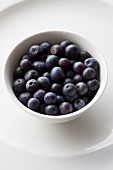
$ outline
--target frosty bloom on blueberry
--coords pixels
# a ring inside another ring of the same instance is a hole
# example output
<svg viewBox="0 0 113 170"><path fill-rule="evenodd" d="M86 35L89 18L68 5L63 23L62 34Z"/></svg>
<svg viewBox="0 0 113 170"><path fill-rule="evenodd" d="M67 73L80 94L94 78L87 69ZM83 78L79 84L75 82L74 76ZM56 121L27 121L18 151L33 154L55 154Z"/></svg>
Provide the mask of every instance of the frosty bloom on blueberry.
<svg viewBox="0 0 113 170"><path fill-rule="evenodd" d="M26 107L35 112L51 116L59 116L69 114L76 111L81 109L87 105L95 96L100 86L99 74L99 65L98 61L89 54L89 52L80 50L79 46L69 40L64 40L56 44L52 44L47 41L35 44L28 48L27 53L22 56L20 56L20 60L16 68L15 68L13 76L14 80L12 86L14 92L19 101Z"/></svg>

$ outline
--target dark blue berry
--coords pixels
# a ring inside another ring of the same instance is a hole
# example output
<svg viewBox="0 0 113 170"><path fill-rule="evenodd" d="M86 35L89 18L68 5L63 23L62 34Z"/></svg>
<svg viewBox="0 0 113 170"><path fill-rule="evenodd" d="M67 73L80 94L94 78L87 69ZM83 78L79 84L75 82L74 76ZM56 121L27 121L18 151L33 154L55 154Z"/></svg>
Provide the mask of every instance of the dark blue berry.
<svg viewBox="0 0 113 170"><path fill-rule="evenodd" d="M57 100L56 104L59 105L65 101L64 97L59 95L57 95Z"/></svg>
<svg viewBox="0 0 113 170"><path fill-rule="evenodd" d="M63 49L62 46L61 46L57 44L55 45L53 45L50 50L51 54L56 55L61 55L63 53Z"/></svg>
<svg viewBox="0 0 113 170"><path fill-rule="evenodd" d="M23 55L25 56L22 56L21 60L26 59L30 60L30 57L27 55Z"/></svg>
<svg viewBox="0 0 113 170"><path fill-rule="evenodd" d="M78 95L85 95L87 93L88 89L87 85L83 82L80 82L76 84L76 91Z"/></svg>
<svg viewBox="0 0 113 170"><path fill-rule="evenodd" d="M81 96L81 100L82 98L85 102L85 104L88 104L90 101L90 97L86 96Z"/></svg>
<svg viewBox="0 0 113 170"><path fill-rule="evenodd" d="M95 73L96 74L94 69L89 67L85 69L84 70L82 74L83 78L86 79L91 79L95 77Z"/></svg>
<svg viewBox="0 0 113 170"><path fill-rule="evenodd" d="M55 55L49 55L46 60L46 66L48 69L52 69L54 67L58 65L58 57Z"/></svg>
<svg viewBox="0 0 113 170"><path fill-rule="evenodd" d="M50 87L50 82L48 78L43 76L42 76L38 78L37 81L38 82L41 89L48 90Z"/></svg>
<svg viewBox="0 0 113 170"><path fill-rule="evenodd" d="M32 64L31 61L28 60L28 59L24 59L20 61L20 67L23 71L27 71L31 68Z"/></svg>
<svg viewBox="0 0 113 170"><path fill-rule="evenodd" d="M73 78L74 74L74 72L70 70L65 73L67 78Z"/></svg>
<svg viewBox="0 0 113 170"><path fill-rule="evenodd" d="M74 66L73 67L73 71L74 69L75 73L80 73L78 74L82 73L83 69L84 71L85 65L81 62L75 62Z"/></svg>
<svg viewBox="0 0 113 170"><path fill-rule="evenodd" d="M65 58L61 58L59 61L59 65L62 69L66 70L71 68L71 64L69 60L70 59Z"/></svg>
<svg viewBox="0 0 113 170"><path fill-rule="evenodd" d="M40 103L38 110L39 113L45 114L45 110L46 104L44 103Z"/></svg>
<svg viewBox="0 0 113 170"><path fill-rule="evenodd" d="M49 42L43 42L42 44L41 42L40 49L42 53L48 54L50 51L51 46Z"/></svg>
<svg viewBox="0 0 113 170"><path fill-rule="evenodd" d="M66 83L68 84L64 85L63 90L63 94L68 97L71 97L75 95L76 93L76 89L75 85L71 83Z"/></svg>
<svg viewBox="0 0 113 170"><path fill-rule="evenodd" d="M43 73L47 71L46 64L44 61L35 61L33 64L34 69L36 69L39 73Z"/></svg>
<svg viewBox="0 0 113 170"><path fill-rule="evenodd" d="M26 86L27 91L32 93L36 91L38 89L39 85L39 83L34 79L29 79L31 80L27 81Z"/></svg>
<svg viewBox="0 0 113 170"><path fill-rule="evenodd" d="M27 106L28 108L34 111L37 111L39 107L40 103L40 101L38 99L34 98L30 98L28 101Z"/></svg>
<svg viewBox="0 0 113 170"><path fill-rule="evenodd" d="M55 81L59 82L60 81L64 79L65 75L64 70L63 72L62 68L58 67L55 67L51 70L50 75L52 80Z"/></svg>
<svg viewBox="0 0 113 170"><path fill-rule="evenodd" d="M58 114L58 107L55 105L49 105L45 107L45 114L48 115L54 116Z"/></svg>
<svg viewBox="0 0 113 170"><path fill-rule="evenodd" d="M25 90L25 85L26 83L24 79L20 78L21 79L16 79L13 84L13 90L17 93L23 93Z"/></svg>
<svg viewBox="0 0 113 170"><path fill-rule="evenodd" d="M48 104L52 104L56 103L57 99L57 95L56 94L52 92L49 92L45 94L44 99L45 103Z"/></svg>
<svg viewBox="0 0 113 170"><path fill-rule="evenodd" d="M29 70L25 73L24 78L26 81L27 81L31 79L37 79L39 75L37 71L35 70Z"/></svg>
<svg viewBox="0 0 113 170"><path fill-rule="evenodd" d="M77 99L78 99L78 95L76 93L74 96L68 97L66 95L66 100L71 103L72 102Z"/></svg>
<svg viewBox="0 0 113 170"><path fill-rule="evenodd" d="M83 79L82 75L80 74L76 74L73 78L73 83L75 84L82 81Z"/></svg>
<svg viewBox="0 0 113 170"><path fill-rule="evenodd" d="M73 80L70 78L65 78L63 85L64 85L68 83L73 83Z"/></svg>
<svg viewBox="0 0 113 170"><path fill-rule="evenodd" d="M59 106L59 111L61 114L62 115L68 114L72 112L73 111L73 107L72 104L71 104L68 102L64 102L60 104L62 105Z"/></svg>
<svg viewBox="0 0 113 170"><path fill-rule="evenodd" d="M41 53L40 48L40 46L38 45L34 45L30 47L29 50L28 54L29 54L31 60L33 61L38 59Z"/></svg>
<svg viewBox="0 0 113 170"><path fill-rule="evenodd" d="M50 76L50 73L49 72L45 72L44 74L43 72L43 76L48 78L49 80Z"/></svg>
<svg viewBox="0 0 113 170"><path fill-rule="evenodd" d="M34 94L33 97L39 99L41 101L45 100L44 99L45 91L42 89L37 90Z"/></svg>
<svg viewBox="0 0 113 170"><path fill-rule="evenodd" d="M19 65L15 70L14 75L14 76L17 80L17 78L22 78L24 76L24 72L20 67Z"/></svg>
<svg viewBox="0 0 113 170"><path fill-rule="evenodd" d="M87 51L81 51L78 56L78 59L83 62L88 58L92 57L91 56Z"/></svg>
<svg viewBox="0 0 113 170"><path fill-rule="evenodd" d="M84 100L82 99L78 99L74 102L74 106L76 110L80 110L81 109L86 105Z"/></svg>
<svg viewBox="0 0 113 170"><path fill-rule="evenodd" d="M31 93L27 92L23 92L25 93L20 94L19 99L20 102L26 106L27 106L27 104L28 100L32 97Z"/></svg>
<svg viewBox="0 0 113 170"><path fill-rule="evenodd" d="M76 59L79 53L79 50L77 46L73 44L72 45L68 45L65 50L65 54L68 58L72 59Z"/></svg>
<svg viewBox="0 0 113 170"><path fill-rule="evenodd" d="M58 83L53 83L51 86L51 91L58 95L61 95L62 93L62 85Z"/></svg>
<svg viewBox="0 0 113 170"><path fill-rule="evenodd" d="M85 60L84 63L86 67L90 67L94 69L95 70L97 70L99 66L99 65L98 61L94 58L89 58Z"/></svg>
<svg viewBox="0 0 113 170"><path fill-rule="evenodd" d="M93 80L89 80L87 83L87 87L88 85L89 90L93 91L97 91L100 85L99 81L96 79L91 79Z"/></svg>
<svg viewBox="0 0 113 170"><path fill-rule="evenodd" d="M65 49L68 45L72 44L72 42L68 40L65 40L60 43L60 44L63 49Z"/></svg>

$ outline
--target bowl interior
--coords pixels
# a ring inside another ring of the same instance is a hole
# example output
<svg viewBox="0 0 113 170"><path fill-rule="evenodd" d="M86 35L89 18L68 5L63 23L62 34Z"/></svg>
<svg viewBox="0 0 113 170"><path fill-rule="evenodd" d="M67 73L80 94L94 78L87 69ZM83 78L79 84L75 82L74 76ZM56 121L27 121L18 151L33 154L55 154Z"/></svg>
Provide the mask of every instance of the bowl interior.
<svg viewBox="0 0 113 170"><path fill-rule="evenodd" d="M45 119L45 120L50 122L55 123L63 122L71 120L81 115L97 101L102 94L106 85L107 79L107 68L106 63L103 56L96 46L93 43L86 39L76 34L68 32L62 31L50 31L46 32L38 33L27 38L19 43L11 52L8 57L4 67L4 79L5 85L12 99L22 108L26 111L30 113L31 113L40 119ZM67 39L71 41L79 46L80 50L88 51L95 59L97 59L100 65L100 87L97 93L90 103L88 104L83 108L78 111L74 112L73 113L61 116L53 116L43 115L39 113L37 113L29 109L19 102L14 93L12 89L13 75L13 73L15 69L18 64L21 57L21 56L26 55L30 46L35 44L39 44L45 41L49 41L52 44L56 44L65 39Z"/></svg>

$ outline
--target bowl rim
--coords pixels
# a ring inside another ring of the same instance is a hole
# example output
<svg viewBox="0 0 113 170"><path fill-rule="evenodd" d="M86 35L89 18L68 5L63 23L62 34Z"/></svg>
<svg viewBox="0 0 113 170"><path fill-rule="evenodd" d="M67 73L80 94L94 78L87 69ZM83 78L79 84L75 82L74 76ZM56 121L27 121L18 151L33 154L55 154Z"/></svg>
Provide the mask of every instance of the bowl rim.
<svg viewBox="0 0 113 170"><path fill-rule="evenodd" d="M16 49L22 44L24 43L33 37L36 36L43 34L60 33L73 35L88 42L92 46L96 49L101 56L105 71L104 78L104 83L102 87L100 82L100 86L96 94L92 100L84 107L81 109L77 111L75 111L71 113L63 115L57 115L55 116L42 114L38 112L31 110L22 104L17 98L12 89L12 96L10 93L9 95L13 100L15 103L17 105L22 109L26 111L32 115L33 115L38 118L47 120L47 119L51 121L53 120L53 124L55 119L57 121L56 123L62 122L66 122L66 121L74 119L79 116L86 112L89 109L97 102L104 92L105 89L107 85L108 74L108 70L107 63L104 57L104 56L100 50L94 43L82 36L77 33L63 30L51 30L47 31L43 31L32 34L26 37L14 46L12 50L11 49L6 59L3 69L4 83L8 93L7 83L5 83L6 81L6 67L10 58L10 57L14 51Z"/></svg>

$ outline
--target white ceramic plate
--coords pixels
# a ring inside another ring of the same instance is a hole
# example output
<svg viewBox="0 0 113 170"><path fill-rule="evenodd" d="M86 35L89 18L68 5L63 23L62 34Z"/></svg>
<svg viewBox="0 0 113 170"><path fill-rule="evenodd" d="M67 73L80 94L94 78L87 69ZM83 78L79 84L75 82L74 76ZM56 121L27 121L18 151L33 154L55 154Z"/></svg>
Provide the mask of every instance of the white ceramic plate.
<svg viewBox="0 0 113 170"><path fill-rule="evenodd" d="M60 169L67 170L74 170L76 169L81 170L85 169L89 170L98 169L109 170L113 169L113 103L113 97L112 93L113 81L112 82L113 63L113 5L112 1L86 0L69 0L54 1L50 0L37 0L19 1L3 3L3 8L1 8L0 17L0 73L1 77L0 86L0 169L6 170L10 170L14 169L19 170L37 170L35 169L44 170L51 169L56 170ZM88 111L88 113L73 121L61 124L46 124L31 117L26 114L11 100L4 87L3 69L5 60L12 49L19 42L31 34L46 30L65 30L74 32L92 41L102 52L106 60L108 68L108 81L106 89L100 100Z"/></svg>

